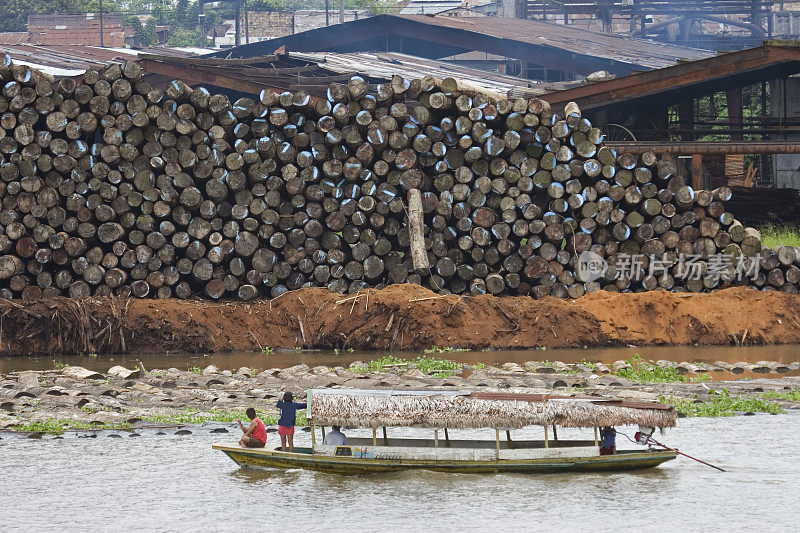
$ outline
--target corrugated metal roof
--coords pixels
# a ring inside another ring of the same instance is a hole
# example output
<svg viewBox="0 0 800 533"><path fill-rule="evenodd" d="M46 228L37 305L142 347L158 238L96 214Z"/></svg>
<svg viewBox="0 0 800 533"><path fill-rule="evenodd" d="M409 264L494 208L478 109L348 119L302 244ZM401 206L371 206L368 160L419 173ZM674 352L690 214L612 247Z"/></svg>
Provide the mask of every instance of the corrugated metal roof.
<svg viewBox="0 0 800 533"><path fill-rule="evenodd" d="M437 27L457 29L498 38L513 40L539 46L546 46L581 54L652 68L660 68L673 65L680 60L696 60L713 56L716 52L668 44L647 40L626 38L569 26L526 19L491 17L458 17L411 15L393 15L388 18L399 18Z"/></svg>
<svg viewBox="0 0 800 533"><path fill-rule="evenodd" d="M384 15L353 21L213 53L218 57L253 57L273 52L283 46L288 50L303 52L318 52L327 51L358 52L380 50L408 52L433 58L438 58L469 50L477 50L499 54L547 67L585 76L597 70L607 70L617 75L625 75L638 70L649 70L673 65L680 61L696 60L714 56L715 52L651 41L621 37L569 26L533 20L477 16L473 17L462 17L415 15Z"/></svg>
<svg viewBox="0 0 800 533"><path fill-rule="evenodd" d="M320 63L325 69L344 74L362 74L373 78L388 79L397 74L409 79L421 78L428 75L438 78L452 77L473 83L478 86L498 93L507 94L513 89L524 89L525 94L536 95L577 85L577 83L545 83L467 67L443 61L432 60L394 52L381 52L375 53L365 52L345 53L317 52L315 53L288 53L291 57L310 58Z"/></svg>
<svg viewBox="0 0 800 533"><path fill-rule="evenodd" d="M10 45L19 44L27 42L30 36L29 32L2 32L0 35L0 45Z"/></svg>
<svg viewBox="0 0 800 533"><path fill-rule="evenodd" d="M0 42L0 54L5 53L9 55L15 63L24 63L44 70L57 77L77 75L88 69L102 68L109 63L119 63L129 59L137 60L139 52L151 52L152 49L138 50L119 48L105 48L81 45L37 45L26 43L7 44ZM157 48L160 54L168 54L185 57L193 54L175 49Z"/></svg>

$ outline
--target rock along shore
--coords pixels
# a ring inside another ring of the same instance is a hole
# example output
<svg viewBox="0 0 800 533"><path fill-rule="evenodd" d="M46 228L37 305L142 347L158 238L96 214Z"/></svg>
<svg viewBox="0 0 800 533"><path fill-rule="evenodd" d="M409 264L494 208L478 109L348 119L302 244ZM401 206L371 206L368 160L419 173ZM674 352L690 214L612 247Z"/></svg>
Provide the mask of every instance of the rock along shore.
<svg viewBox="0 0 800 533"><path fill-rule="evenodd" d="M44 431L47 424L57 428L135 428L145 426L180 426L188 423L227 422L244 416L243 411L252 406L268 419L277 413L274 401L288 389L301 399L309 388L343 387L350 388L424 389L454 389L558 394L655 401L660 399L704 401L725 389L733 396L773 391L784 391L800 388L800 377L782 377L770 372L798 370L800 365L781 366L777 363L750 365L749 371L764 372L765 379L682 383L635 383L609 372L619 371L626 364L620 361L610 366L531 362L521 365L509 362L501 367L476 368L466 365L453 375L426 374L415 368L398 367L382 372L371 373L355 362L350 368L300 365L282 369L276 368L260 371L244 367L235 371L221 370L213 366L193 372L174 368L159 370L127 369L116 365L105 374L73 366L55 370L14 372L0 377L0 430ZM739 366L721 367L659 361L660 366L673 366L682 373L730 372L731 379ZM780 401L786 407L800 407L800 402Z"/></svg>
<svg viewBox="0 0 800 533"><path fill-rule="evenodd" d="M574 300L551 298L439 295L417 285L403 283L380 290L370 289L354 295L342 295L314 287L293 291L271 300L230 303L177 300L143 300L106 297L78 299L57 298L16 302L0 300L0 356L43 354L50 356L79 353L133 353L259 351L264 348L345 348L387 350L419 350L435 345L473 349L496 348L517 349L656 344L665 345L708 345L800 343L800 295L735 287L706 294L660 292L632 293L595 292Z"/></svg>

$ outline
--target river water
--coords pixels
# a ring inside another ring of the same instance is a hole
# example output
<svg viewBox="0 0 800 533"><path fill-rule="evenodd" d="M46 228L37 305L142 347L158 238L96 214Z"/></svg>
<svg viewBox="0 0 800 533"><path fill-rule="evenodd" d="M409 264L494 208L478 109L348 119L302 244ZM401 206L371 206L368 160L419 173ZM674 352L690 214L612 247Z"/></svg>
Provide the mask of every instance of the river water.
<svg viewBox="0 0 800 533"><path fill-rule="evenodd" d="M28 439L3 433L0 442L0 531L40 529L59 531L252 531L269 530L300 531L588 531L791 531L800 523L800 463L796 446L800 438L800 411L782 415L762 415L717 419L683 419L658 440L727 469L725 474L681 457L654 469L639 472L530 475L456 475L424 471L351 477L298 470L243 470L221 453L210 449L211 442L235 440L235 436L210 434L210 427L192 428L193 435L177 436L172 428L159 437L152 429L135 438L109 438L110 432L101 432L97 438L77 438L80 434L68 434L62 439ZM494 431L458 432L458 436L493 438ZM535 428L514 433L516 438L541 437ZM297 435L297 445L309 440L308 432ZM559 430L562 440L576 435L567 430ZM271 432L267 441L274 445L277 436Z"/></svg>
<svg viewBox="0 0 800 533"><path fill-rule="evenodd" d="M87 355L22 357L10 357L0 358L0 373L25 370L44 370L54 368L55 363L81 366L99 372L106 372L110 366L119 365L134 367L141 361L147 369L175 367L184 370L192 366L204 367L213 364L222 369L235 370L242 367L254 367L258 369L283 368L298 364L336 366L346 366L355 361L367 361L379 358L389 353L378 351L363 351L335 353L331 351L304 351L284 350L269 354L247 352L207 354L182 354L168 353L128 354L91 357ZM584 349L468 351L432 354L431 357L444 358L468 364L481 363L496 365L508 362L542 361L546 360L577 363L583 360L600 363L612 363L618 360L626 360L638 354L645 359L713 363L721 360L727 363L769 361L785 363L800 362L800 345L774 345L770 346L661 346L590 348ZM407 359L415 359L422 352L392 352L395 356Z"/></svg>

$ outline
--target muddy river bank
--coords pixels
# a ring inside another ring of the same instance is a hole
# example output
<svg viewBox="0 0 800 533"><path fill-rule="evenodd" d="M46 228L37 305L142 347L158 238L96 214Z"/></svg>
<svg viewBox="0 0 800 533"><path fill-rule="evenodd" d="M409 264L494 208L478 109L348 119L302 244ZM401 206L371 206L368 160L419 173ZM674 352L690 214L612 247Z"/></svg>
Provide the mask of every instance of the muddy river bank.
<svg viewBox="0 0 800 533"><path fill-rule="evenodd" d="M405 284L343 296L317 287L292 291L270 300L229 303L167 299L161 300L120 299L113 297L8 301L0 300L0 356L137 353L205 353L289 349L420 350L434 346L450 346L474 350L588 347L640 345L760 345L800 343L800 295L732 288L709 293L616 293L600 291L572 300L549 298L439 295L417 285Z"/></svg>

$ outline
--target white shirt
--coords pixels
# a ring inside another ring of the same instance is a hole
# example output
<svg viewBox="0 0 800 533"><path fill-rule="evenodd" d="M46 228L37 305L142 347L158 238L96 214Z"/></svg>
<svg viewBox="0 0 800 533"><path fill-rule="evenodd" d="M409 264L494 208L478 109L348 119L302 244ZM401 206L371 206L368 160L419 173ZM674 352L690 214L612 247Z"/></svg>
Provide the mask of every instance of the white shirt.
<svg viewBox="0 0 800 533"><path fill-rule="evenodd" d="M324 441L324 445L346 445L346 436L340 431L333 430L325 436Z"/></svg>

